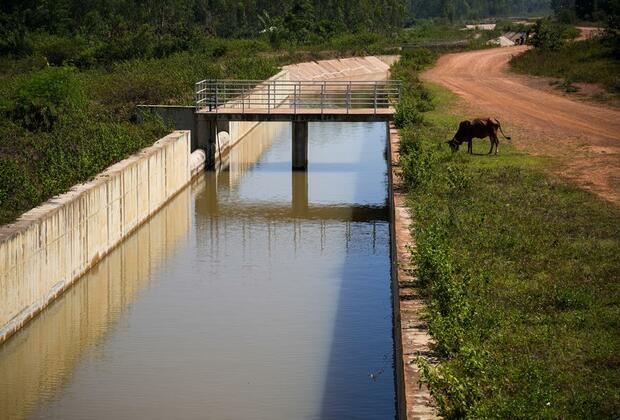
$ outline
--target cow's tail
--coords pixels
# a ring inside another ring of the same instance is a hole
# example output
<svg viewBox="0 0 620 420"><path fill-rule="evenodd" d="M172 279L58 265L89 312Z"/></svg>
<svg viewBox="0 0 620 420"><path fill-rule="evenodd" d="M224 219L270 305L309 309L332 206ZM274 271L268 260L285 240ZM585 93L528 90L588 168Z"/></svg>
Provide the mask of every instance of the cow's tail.
<svg viewBox="0 0 620 420"><path fill-rule="evenodd" d="M511 137L504 134L503 130L502 130L500 122L496 119L498 126L499 129L503 137L508 140L511 140Z"/></svg>

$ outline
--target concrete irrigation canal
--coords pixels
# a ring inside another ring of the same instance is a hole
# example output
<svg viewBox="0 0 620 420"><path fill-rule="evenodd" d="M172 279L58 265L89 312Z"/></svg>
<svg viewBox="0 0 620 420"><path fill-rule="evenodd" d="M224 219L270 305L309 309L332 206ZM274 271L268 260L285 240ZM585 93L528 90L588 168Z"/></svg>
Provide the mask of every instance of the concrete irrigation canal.
<svg viewBox="0 0 620 420"><path fill-rule="evenodd" d="M393 277L390 198L390 111L367 112L369 122L360 120L360 106L345 113L325 107L325 82L308 96L322 102L309 113L270 108L274 99L284 103L292 94L273 94L269 86L267 111L227 111L225 132L209 110L189 128L192 132L178 131L86 184L27 214L15 224L0 232L0 273L3 284L0 339L0 419L43 418L203 418L234 419L349 418L387 419L405 415L400 318ZM379 80L386 78L388 65L374 57L287 67L276 78L336 79L340 77ZM376 102L378 88L375 82L367 84ZM273 117L256 124L256 115L267 113ZM308 99L294 96L293 107ZM354 93L344 95L350 107ZM203 171L210 164L219 170Z"/></svg>

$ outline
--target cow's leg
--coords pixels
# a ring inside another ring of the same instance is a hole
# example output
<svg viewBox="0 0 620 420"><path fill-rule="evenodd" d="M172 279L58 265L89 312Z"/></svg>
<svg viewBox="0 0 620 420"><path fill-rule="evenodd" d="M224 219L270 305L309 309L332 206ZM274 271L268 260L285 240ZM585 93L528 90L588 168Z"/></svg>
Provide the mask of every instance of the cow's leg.
<svg viewBox="0 0 620 420"><path fill-rule="evenodd" d="M469 140L468 143L468 152L469 154L473 154L473 140Z"/></svg>
<svg viewBox="0 0 620 420"><path fill-rule="evenodd" d="M494 143L493 138L492 136L489 137L490 141L490 149L488 153L489 154L491 154L493 150Z"/></svg>
<svg viewBox="0 0 620 420"><path fill-rule="evenodd" d="M492 139L495 146L495 153L497 156L498 152L499 140L497 136L498 135L494 135Z"/></svg>

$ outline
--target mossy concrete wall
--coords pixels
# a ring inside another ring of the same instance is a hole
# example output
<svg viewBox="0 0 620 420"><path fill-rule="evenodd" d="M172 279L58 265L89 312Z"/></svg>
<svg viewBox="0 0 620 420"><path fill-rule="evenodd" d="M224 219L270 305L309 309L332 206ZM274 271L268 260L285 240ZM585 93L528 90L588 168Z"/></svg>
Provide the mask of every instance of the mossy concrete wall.
<svg viewBox="0 0 620 420"><path fill-rule="evenodd" d="M14 223L0 228L0 343L5 340L61 293L177 193L192 179L193 166L200 164L200 156L190 156L190 131L175 131L142 151L110 167L90 182L76 186L67 192L26 213Z"/></svg>

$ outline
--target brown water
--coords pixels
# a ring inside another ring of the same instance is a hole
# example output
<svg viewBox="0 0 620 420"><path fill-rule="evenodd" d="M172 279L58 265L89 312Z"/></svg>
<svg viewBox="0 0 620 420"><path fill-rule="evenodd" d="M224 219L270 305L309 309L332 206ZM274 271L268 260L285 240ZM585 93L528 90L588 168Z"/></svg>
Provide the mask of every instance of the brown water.
<svg viewBox="0 0 620 420"><path fill-rule="evenodd" d="M273 135L259 128L230 154L230 171L200 177L30 324L0 348L0 418L117 419L192 419L395 418L389 239L386 202L385 124L321 124L310 124L309 172L291 173L290 126Z"/></svg>

